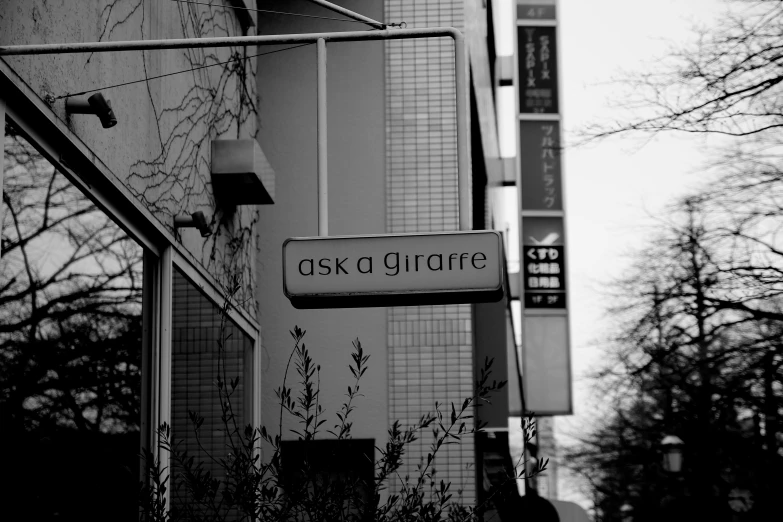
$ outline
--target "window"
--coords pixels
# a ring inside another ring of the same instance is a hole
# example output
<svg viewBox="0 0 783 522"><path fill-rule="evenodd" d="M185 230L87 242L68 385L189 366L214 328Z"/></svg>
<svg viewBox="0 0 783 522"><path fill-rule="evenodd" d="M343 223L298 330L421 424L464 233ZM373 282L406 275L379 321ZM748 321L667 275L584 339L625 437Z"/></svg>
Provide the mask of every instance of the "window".
<svg viewBox="0 0 783 522"><path fill-rule="evenodd" d="M227 456L219 402L213 401L217 361L230 378L242 377L231 399L238 426L259 422L259 389L249 378L261 362L254 347L259 327L245 310L229 310L221 327L220 303L224 300L218 284L175 243L152 213L132 202L132 195L98 163L92 164L82 142L48 119L19 87L5 82L0 97L0 183L4 191L0 211L0 441L5 455L0 463L0 501L8 512L22 512L26 519L139 520L139 487L145 471L139 456L142 448L151 447L164 468L169 469L168 453L159 450L154 432L162 422L172 425L174 438L183 441L183 447L206 447L217 459ZM186 419L191 409L205 417L198 444ZM227 335L223 360L217 356L218 331ZM169 487L169 505L179 502Z"/></svg>
<svg viewBox="0 0 783 522"><path fill-rule="evenodd" d="M0 445L4 453L0 483L0 497L7 512L25 513L25 519L136 520L140 465L142 398L142 287L143 249L60 172L30 143L19 126L6 118L3 153L2 254L0 261Z"/></svg>
<svg viewBox="0 0 783 522"><path fill-rule="evenodd" d="M253 350L253 340L245 333L175 267L172 288L172 362L171 409L172 440L197 461L202 462L214 478L225 478L218 461L229 458L231 445L239 443L245 426L251 423L250 404L250 380ZM189 501L184 488L177 488L183 479L177 474L182 470L174 460L172 483L172 505L187 510ZM197 433L190 418L190 411L199 414L204 420ZM231 415L223 422L224 408L221 404L230 404ZM218 381L224 382L223 393L219 393Z"/></svg>

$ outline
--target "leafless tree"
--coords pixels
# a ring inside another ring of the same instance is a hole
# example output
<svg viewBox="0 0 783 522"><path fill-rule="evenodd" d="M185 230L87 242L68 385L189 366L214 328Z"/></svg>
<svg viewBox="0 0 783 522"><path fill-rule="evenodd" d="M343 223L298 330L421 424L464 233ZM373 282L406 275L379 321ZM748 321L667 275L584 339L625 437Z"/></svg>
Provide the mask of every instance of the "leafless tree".
<svg viewBox="0 0 783 522"><path fill-rule="evenodd" d="M4 416L20 416L28 427L45 423L91 430L110 431L138 416L138 390L130 391L127 380L138 377L140 347L141 249L112 221L34 149L11 125L6 131L2 260L0 266L0 364Z"/></svg>
<svg viewBox="0 0 783 522"><path fill-rule="evenodd" d="M621 504L629 503L638 515L634 520L645 520L640 513L661 515L671 479L661 470L659 441L667 434L677 434L688 443L683 492L700 504L727 507L726 500L734 488L752 491L759 507L772 505L772 494L780 487L779 470L783 462L779 417L783 404L783 345L778 280L768 275L781 268L783 257L759 238L771 231L759 212L748 212L752 219L738 218L729 211L739 193L714 184L712 192L685 199L674 208L629 272L612 287L616 306L610 311L617 325L608 347L604 365L596 373L597 385L615 410L583 435L581 443L570 450L568 461L589 480L601 520L612 520Z"/></svg>
<svg viewBox="0 0 783 522"><path fill-rule="evenodd" d="M627 88L624 96L619 96L635 116L626 121L595 125L588 129L588 134L596 138L631 131L656 133L667 129L693 133L715 133L733 136L747 136L769 132L783 126L783 89L783 2L779 0L741 0L726 3L727 10L716 26L699 29L696 43L676 48L654 69L626 77L619 82Z"/></svg>

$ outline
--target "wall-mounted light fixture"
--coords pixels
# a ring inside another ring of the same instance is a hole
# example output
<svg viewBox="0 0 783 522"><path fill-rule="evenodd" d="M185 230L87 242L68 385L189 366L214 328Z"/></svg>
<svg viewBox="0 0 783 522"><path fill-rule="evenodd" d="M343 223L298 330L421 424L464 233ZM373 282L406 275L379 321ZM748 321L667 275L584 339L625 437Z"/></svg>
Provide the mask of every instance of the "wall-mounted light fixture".
<svg viewBox="0 0 783 522"><path fill-rule="evenodd" d="M182 228L197 228L199 231L202 237L208 237L212 233L211 228L205 217L204 213L201 211L196 211L189 216L174 216L174 225L175 229Z"/></svg>
<svg viewBox="0 0 783 522"><path fill-rule="evenodd" d="M211 167L212 183L215 196L219 203L225 205L250 205L273 204L275 195L275 173L255 139L246 139L234 140L222 139L211 141Z"/></svg>
<svg viewBox="0 0 783 522"><path fill-rule="evenodd" d="M102 124L103 128L111 128L117 124L117 120L113 112L110 102L104 98L101 93L96 93L85 99L66 98L65 106L67 114L94 114L98 116Z"/></svg>

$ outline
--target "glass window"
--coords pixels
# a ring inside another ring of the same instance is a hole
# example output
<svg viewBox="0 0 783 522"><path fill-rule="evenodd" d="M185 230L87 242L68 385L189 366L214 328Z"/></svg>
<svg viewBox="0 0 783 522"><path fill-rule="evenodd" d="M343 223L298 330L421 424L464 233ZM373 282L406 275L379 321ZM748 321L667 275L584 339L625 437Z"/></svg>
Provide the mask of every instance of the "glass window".
<svg viewBox="0 0 783 522"><path fill-rule="evenodd" d="M143 249L62 174L25 138L19 128L7 119L5 126L2 231L2 256L0 260L0 445L3 449L0 495L4 511L22 513L30 520L66 519L79 520L137 520L141 413L142 287Z"/></svg>
<svg viewBox="0 0 783 522"><path fill-rule="evenodd" d="M228 460L232 444L240 444L244 428L249 422L249 384L253 343L252 338L247 335L175 267L172 285L172 360L171 411L172 440L180 451L184 450L217 479L224 479L225 475L219 462ZM187 510L189 500L186 489L181 486L180 468L174 458L172 462L172 506ZM191 420L191 411L204 418L197 432ZM230 403L230 413L224 417L224 405ZM222 393L218 390L218 382L225 383ZM231 386L232 380L237 386Z"/></svg>

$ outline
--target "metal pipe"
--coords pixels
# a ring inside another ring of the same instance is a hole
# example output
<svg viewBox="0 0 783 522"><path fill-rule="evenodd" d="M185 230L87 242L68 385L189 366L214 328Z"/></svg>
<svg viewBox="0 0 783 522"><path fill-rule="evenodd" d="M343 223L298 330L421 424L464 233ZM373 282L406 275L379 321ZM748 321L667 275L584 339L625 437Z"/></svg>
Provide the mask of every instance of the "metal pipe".
<svg viewBox="0 0 783 522"><path fill-rule="evenodd" d="M469 171L470 165L469 150L467 64L464 37L458 29L450 27L431 28L325 33L311 33L284 35L269 35L234 37L221 37L190 39L174 39L135 41L24 45L16 46L0 46L0 56L20 55L86 53L128 51L243 46L307 43L314 43L321 39L325 42L367 41L438 37L451 37L455 44L455 65L457 109L458 186L459 190L459 222L461 230L470 230L470 186Z"/></svg>
<svg viewBox="0 0 783 522"><path fill-rule="evenodd" d="M183 49L199 48L307 43L314 43L321 37L327 42L362 41L438 37L464 38L459 30L451 27L437 27L372 31L356 31L321 33L309 33L282 35L260 35L250 36L172 39L101 42L19 45L15 46L0 46L0 56L19 55L88 53L144 50Z"/></svg>
<svg viewBox="0 0 783 522"><path fill-rule="evenodd" d="M171 425L171 398L172 392L171 379L163 376L170 376L172 369L172 323L173 275L174 271L173 258L173 247L169 245L163 251L160 259L157 286L154 290L157 294L157 303L161 303L157 315L159 319L154 333L158 335L157 348L153 354L153 379L157 379L159 386L152 386L153 390L157 390L157 404L153 403L152 410L158 414L152 425L153 439L152 449L157 452L157 456L162 466L169 467L170 457L170 452L164 451L160 443L157 427L164 423ZM170 502L170 491L161 495Z"/></svg>
<svg viewBox="0 0 783 522"><path fill-rule="evenodd" d="M459 230L466 231L472 229L471 208L470 161L468 115L469 101L469 95L467 85L468 72L466 51L464 38L460 33L459 38L455 37L455 67L457 106L457 142L458 164L458 194Z"/></svg>
<svg viewBox="0 0 783 522"><path fill-rule="evenodd" d="M386 29L386 24L374 20L361 14L324 0L307 0L310 2L321 6L325 8L344 15L355 20L363 22L377 29Z"/></svg>
<svg viewBox="0 0 783 522"><path fill-rule="evenodd" d="M317 184L318 196L318 236L328 236L328 173L327 162L328 158L327 123L327 86L326 77L327 55L325 39L319 38L317 42L317 168L318 180Z"/></svg>

